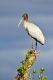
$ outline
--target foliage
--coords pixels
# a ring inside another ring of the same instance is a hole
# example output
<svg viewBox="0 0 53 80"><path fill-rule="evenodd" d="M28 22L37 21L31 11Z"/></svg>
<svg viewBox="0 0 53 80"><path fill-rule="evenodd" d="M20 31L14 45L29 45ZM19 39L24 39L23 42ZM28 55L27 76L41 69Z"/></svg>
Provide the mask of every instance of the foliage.
<svg viewBox="0 0 53 80"><path fill-rule="evenodd" d="M17 70L20 75L24 75L27 74L27 78L26 76L23 76L24 79L21 80L34 80L34 77L36 73L37 75L37 71L35 70L32 71L32 75L28 72L30 72L30 68L34 63L36 60L36 55L33 51L35 50L30 51L32 52L27 52L25 55L25 60L19 62L21 62L22 63L20 67L18 68L17 69ZM40 75L39 73L38 80L47 80L48 76L44 76L43 73L45 72L45 68L43 67L39 69Z"/></svg>
<svg viewBox="0 0 53 80"><path fill-rule="evenodd" d="M44 76L43 73L45 72L45 68L43 67L41 68L40 69L40 75L38 76L39 80L47 80L48 76Z"/></svg>

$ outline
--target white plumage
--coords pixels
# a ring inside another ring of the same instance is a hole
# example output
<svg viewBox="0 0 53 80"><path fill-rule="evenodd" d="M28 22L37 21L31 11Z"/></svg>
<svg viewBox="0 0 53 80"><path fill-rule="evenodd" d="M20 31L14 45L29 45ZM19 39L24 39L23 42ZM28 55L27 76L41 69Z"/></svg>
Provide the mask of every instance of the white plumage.
<svg viewBox="0 0 53 80"><path fill-rule="evenodd" d="M24 22L24 27L32 38L36 39L39 43L44 44L45 42L45 38L42 32L39 28L40 27L38 27L32 23L28 22ZM26 26L27 26L27 27L26 28Z"/></svg>
<svg viewBox="0 0 53 80"><path fill-rule="evenodd" d="M40 27L38 27L32 23L31 23L27 21L28 19L28 15L25 13L22 17L18 25L18 27L23 20L24 25L23 25L25 29L31 37L41 44L44 45L46 40L42 32L39 28Z"/></svg>

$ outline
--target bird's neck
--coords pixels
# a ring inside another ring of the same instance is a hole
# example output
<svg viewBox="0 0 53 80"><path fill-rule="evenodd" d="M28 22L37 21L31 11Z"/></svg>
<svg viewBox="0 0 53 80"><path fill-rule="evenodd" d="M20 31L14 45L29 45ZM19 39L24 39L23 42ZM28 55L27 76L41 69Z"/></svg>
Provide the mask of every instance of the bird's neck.
<svg viewBox="0 0 53 80"><path fill-rule="evenodd" d="M24 24L25 25L23 25L26 31L28 24L28 23L25 19Z"/></svg>

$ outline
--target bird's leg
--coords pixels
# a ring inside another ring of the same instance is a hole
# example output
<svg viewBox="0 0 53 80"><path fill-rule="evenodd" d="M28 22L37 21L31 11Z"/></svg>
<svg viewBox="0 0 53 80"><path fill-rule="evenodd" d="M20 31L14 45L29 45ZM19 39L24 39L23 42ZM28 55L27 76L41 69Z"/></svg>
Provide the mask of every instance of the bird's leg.
<svg viewBox="0 0 53 80"><path fill-rule="evenodd" d="M35 49L37 50L37 41L36 39Z"/></svg>
<svg viewBox="0 0 53 80"><path fill-rule="evenodd" d="M33 37L32 39L32 50L33 48Z"/></svg>

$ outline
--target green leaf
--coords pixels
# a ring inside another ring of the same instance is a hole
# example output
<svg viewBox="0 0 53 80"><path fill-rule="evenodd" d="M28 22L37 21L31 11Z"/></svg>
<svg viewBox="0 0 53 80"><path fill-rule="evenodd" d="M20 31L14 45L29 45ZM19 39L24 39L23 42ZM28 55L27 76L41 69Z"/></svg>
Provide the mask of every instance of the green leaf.
<svg viewBox="0 0 53 80"><path fill-rule="evenodd" d="M36 74L36 70L33 70L33 73Z"/></svg>
<svg viewBox="0 0 53 80"><path fill-rule="evenodd" d="M43 67L39 69L43 72L45 71L45 68Z"/></svg>

